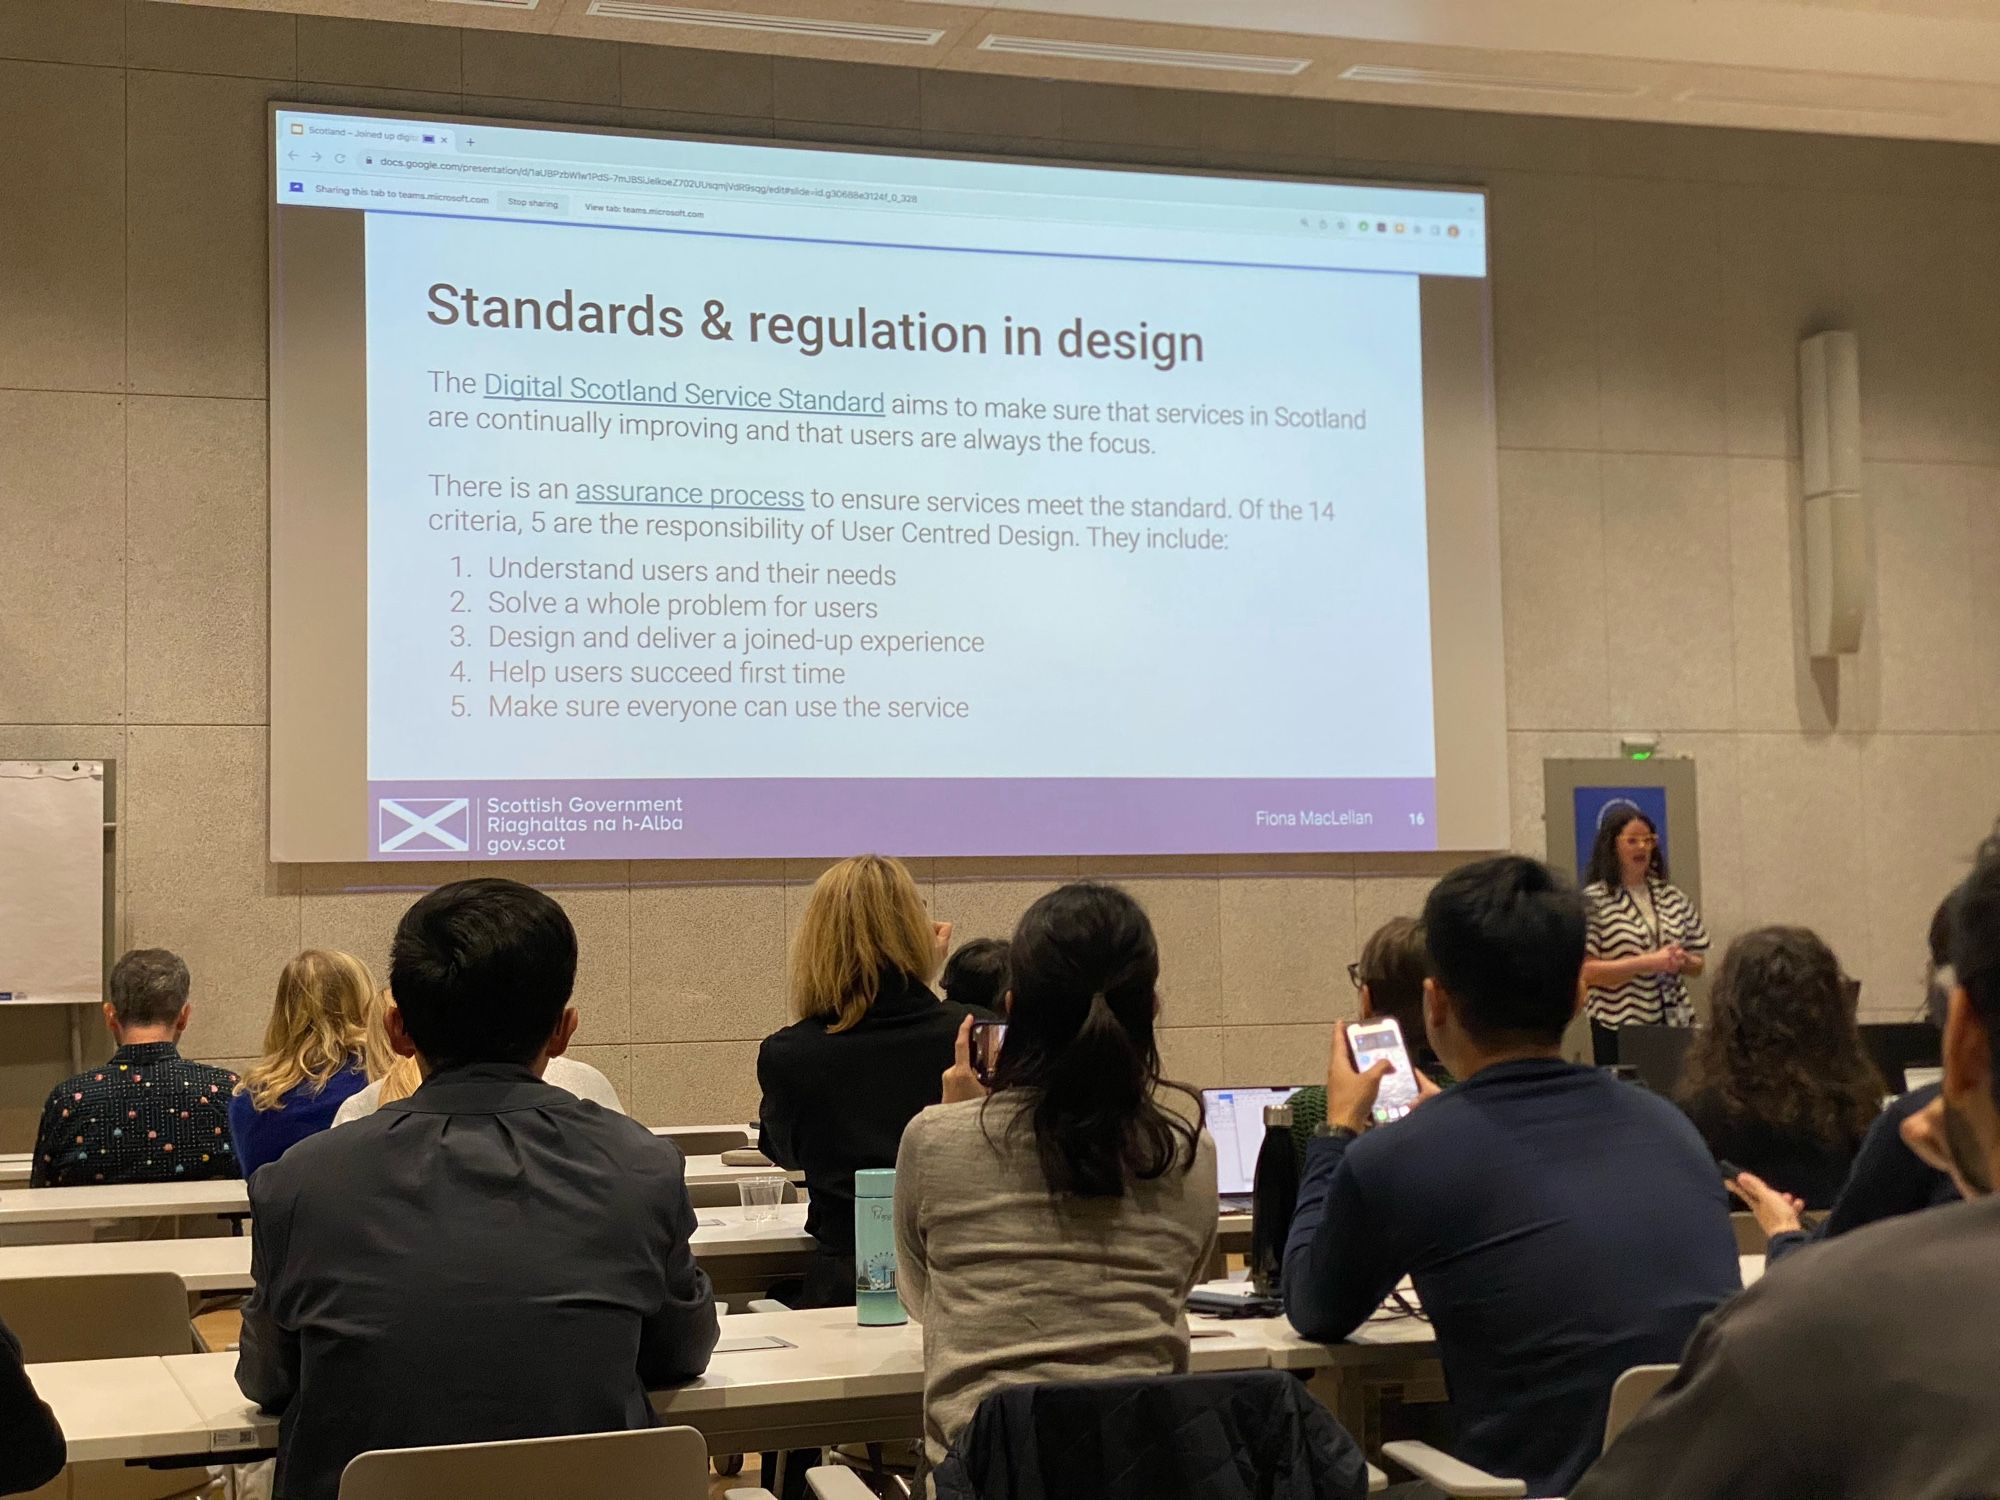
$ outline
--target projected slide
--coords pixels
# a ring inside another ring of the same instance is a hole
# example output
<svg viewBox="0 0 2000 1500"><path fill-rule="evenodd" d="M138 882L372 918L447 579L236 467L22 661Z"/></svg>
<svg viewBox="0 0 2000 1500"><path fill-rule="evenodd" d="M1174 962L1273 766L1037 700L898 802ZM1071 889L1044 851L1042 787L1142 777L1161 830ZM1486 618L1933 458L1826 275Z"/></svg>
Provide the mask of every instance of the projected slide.
<svg viewBox="0 0 2000 1500"><path fill-rule="evenodd" d="M1482 201L1474 194L1185 177L667 141L276 110L279 219L329 225L355 307L363 388L335 402L359 422L358 495L321 480L319 504L356 512L364 680L355 806L369 859L825 856L873 846L911 854L1406 850L1440 847L1423 282L1483 275Z"/></svg>

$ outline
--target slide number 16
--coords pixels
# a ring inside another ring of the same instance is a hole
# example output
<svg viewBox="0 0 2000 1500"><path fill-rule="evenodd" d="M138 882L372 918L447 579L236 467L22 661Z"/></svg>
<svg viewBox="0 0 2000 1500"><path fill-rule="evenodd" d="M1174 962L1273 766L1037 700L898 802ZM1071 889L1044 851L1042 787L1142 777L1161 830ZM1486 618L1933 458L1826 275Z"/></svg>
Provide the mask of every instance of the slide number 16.
<svg viewBox="0 0 2000 1500"><path fill-rule="evenodd" d="M1422 812L1413 812L1408 815L1412 826L1425 826L1427 822L1426 815Z"/></svg>

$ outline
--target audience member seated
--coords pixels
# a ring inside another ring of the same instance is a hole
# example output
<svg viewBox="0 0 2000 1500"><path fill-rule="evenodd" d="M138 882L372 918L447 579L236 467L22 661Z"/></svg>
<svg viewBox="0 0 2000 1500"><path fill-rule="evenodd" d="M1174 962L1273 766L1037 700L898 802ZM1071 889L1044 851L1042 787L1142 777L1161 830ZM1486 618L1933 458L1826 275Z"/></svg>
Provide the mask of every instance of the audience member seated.
<svg viewBox="0 0 2000 1500"><path fill-rule="evenodd" d="M1000 1017L1009 985L1007 963L1008 943L1001 939L981 938L968 941L953 951L944 968L940 986L946 999L981 1014L980 1019Z"/></svg>
<svg viewBox="0 0 2000 1500"><path fill-rule="evenodd" d="M1349 966L1349 976L1358 993L1358 1016L1363 1022L1392 1017L1397 1021L1414 1065L1441 1089L1453 1081L1433 1051L1423 1025L1423 989L1428 963L1421 923L1413 918L1397 917L1380 926L1364 943L1359 961ZM1294 1142L1301 1164L1315 1130L1326 1118L1326 1090L1318 1084L1296 1090L1291 1099Z"/></svg>
<svg viewBox="0 0 2000 1500"><path fill-rule="evenodd" d="M1154 1031L1160 958L1150 921L1132 896L1110 886L1074 883L1040 898L1021 919L1008 952L1012 991L1009 1028L989 1096L970 1065L971 1019L961 1022L940 1105L925 1110L905 1129L898 1158L895 1206L900 1290L924 1337L926 1458L935 1467L988 1393L1010 1384L1186 1371L1189 1339L1183 1300L1205 1269L1218 1229L1215 1151L1199 1124L1199 1094L1162 1080ZM1192 1107L1193 1120L1163 1102L1162 1093L1180 1094Z"/></svg>
<svg viewBox="0 0 2000 1500"><path fill-rule="evenodd" d="M41 1401L26 1374L19 1342L5 1324L0 1322L0 1495L11 1495L35 1489L55 1478L65 1467L67 1456L65 1439L49 1407Z"/></svg>
<svg viewBox="0 0 2000 1500"><path fill-rule="evenodd" d="M1443 1094L1420 1078L1421 1101L1405 1119L1370 1129L1372 1108L1387 1062L1356 1074L1340 1024L1328 1073L1328 1119L1309 1151L1282 1275L1287 1315L1304 1336L1328 1342L1345 1338L1409 1275L1439 1343L1458 1431L1456 1455L1492 1473L1525 1480L1529 1495L1563 1494L1600 1446L1612 1384L1631 1365L1674 1361L1702 1316L1740 1284L1722 1180L1693 1126L1671 1102L1560 1056L1563 1033L1580 1006L1586 918L1579 894L1538 862L1509 856L1471 864L1443 878L1430 895L1423 915L1430 966L1424 1001L1426 1028L1441 1061L1460 1082Z"/></svg>
<svg viewBox="0 0 2000 1500"><path fill-rule="evenodd" d="M1805 928L1773 926L1740 935L1724 955L1712 994L1710 1019L1688 1054L1677 1096L1718 1161L1741 1168L1816 1211L1830 1208L1846 1179L1862 1139L1880 1114L1884 1087L1862 1044L1853 1003L1845 990L1839 962L1819 937Z"/></svg>
<svg viewBox="0 0 2000 1500"><path fill-rule="evenodd" d="M2000 1169L2000 838L1994 838L1955 899L1951 927L1952 987L1944 1036L1942 1097L1913 1118L1908 1134L1955 1171L1968 1202L1904 1216L1832 1242L1760 1281L1705 1322L1685 1353L1675 1380L1637 1417L1572 1494L1574 1500L1699 1496L1706 1500L1952 1500L2000 1494L2000 1383L1994 1379L1993 1309L2000 1304L2000 1200L1989 1195Z"/></svg>
<svg viewBox="0 0 2000 1500"><path fill-rule="evenodd" d="M839 862L813 886L792 946L789 983L792 1024L763 1040L756 1071L762 1092L760 1147L775 1163L804 1173L809 1199L806 1228L818 1244L798 1304L811 1308L854 1303L854 1172L894 1167L903 1129L925 1106L940 1102L940 1074L952 1064L954 1036L971 1012L963 1005L939 1000L930 987L949 944L949 924L933 924L908 869L893 859L867 854Z"/></svg>
<svg viewBox="0 0 2000 1500"><path fill-rule="evenodd" d="M1831 1211L1809 1231L1801 1225L1804 1203L1745 1171L1729 1187L1750 1208L1768 1237L1767 1260L1772 1263L1806 1245L1890 1218L1957 1201L1960 1196L1949 1175L1924 1161L1903 1139L1903 1126L1937 1101L1942 1085L1930 1084L1908 1092L1893 1101L1872 1121ZM1935 911L1929 931L1930 973L1926 1015L1942 1030L1951 984L1950 953L1950 896Z"/></svg>
<svg viewBox="0 0 2000 1500"><path fill-rule="evenodd" d="M387 1068L371 1069L369 1082L340 1105L331 1122L337 1127L374 1114L382 1105L409 1097L423 1082L415 1057L397 1057L383 1036L380 1046L387 1055ZM565 1055L550 1057L541 1081L617 1113L625 1113L614 1085L599 1069Z"/></svg>
<svg viewBox="0 0 2000 1500"><path fill-rule="evenodd" d="M128 951L111 970L103 1018L117 1048L109 1060L59 1084L45 1101L31 1167L32 1187L207 1180L241 1175L228 1127L229 1096L238 1082L235 1073L182 1059L177 1046L192 1017L189 973L182 959L165 949Z"/></svg>
<svg viewBox="0 0 2000 1500"><path fill-rule="evenodd" d="M306 1137L330 1127L340 1106L366 1085L370 1075L383 1073L391 1057L373 1014L379 1003L375 981L362 961L342 952L309 949L296 956L282 970L262 1057L246 1071L229 1105L230 1130L239 1162L246 1177Z"/></svg>
<svg viewBox="0 0 2000 1500"><path fill-rule="evenodd" d="M679 1150L640 1125L540 1081L575 1031L576 936L559 903L511 880L479 879L439 888L404 915L392 947L388 1036L398 1054L417 1057L425 1081L415 1094L347 1127L307 1138L252 1179L254 1293L244 1311L237 1379L246 1397L281 1415L276 1492L286 1500L335 1500L346 1462L365 1450L641 1429L654 1424L648 1390L702 1373L719 1333L711 1288L689 1250L695 1226Z"/></svg>

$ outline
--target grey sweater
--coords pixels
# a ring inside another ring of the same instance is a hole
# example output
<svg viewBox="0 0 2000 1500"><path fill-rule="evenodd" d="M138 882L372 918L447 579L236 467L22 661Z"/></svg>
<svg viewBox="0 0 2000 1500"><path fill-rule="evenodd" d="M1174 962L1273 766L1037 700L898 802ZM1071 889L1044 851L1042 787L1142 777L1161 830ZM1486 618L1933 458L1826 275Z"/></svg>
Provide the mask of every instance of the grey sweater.
<svg viewBox="0 0 2000 1500"><path fill-rule="evenodd" d="M1028 1136L1008 1137L1017 1109L1002 1094L991 1101L932 1106L905 1129L898 1158L895 1205L901 1294L912 1318L923 1324L925 1447L930 1464L937 1465L987 1394L1012 1383L1183 1372L1189 1360L1184 1297L1205 1271L1218 1231L1215 1149L1205 1133L1192 1171L1137 1185L1125 1198L1056 1200L1049 1192Z"/></svg>

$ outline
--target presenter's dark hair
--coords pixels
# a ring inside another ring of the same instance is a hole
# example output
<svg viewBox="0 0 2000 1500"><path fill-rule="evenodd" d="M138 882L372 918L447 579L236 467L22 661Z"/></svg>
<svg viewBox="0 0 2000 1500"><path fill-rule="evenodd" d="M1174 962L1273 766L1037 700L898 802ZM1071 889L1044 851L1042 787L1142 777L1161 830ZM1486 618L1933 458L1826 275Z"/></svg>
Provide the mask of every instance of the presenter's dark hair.
<svg viewBox="0 0 2000 1500"><path fill-rule="evenodd" d="M1502 856L1464 866L1440 880L1426 901L1422 920L1433 975L1456 1003L1457 1018L1473 1039L1489 1045L1517 1039L1538 1044L1558 1043L1574 1013L1585 950L1586 913L1579 893L1547 866L1522 856Z"/></svg>
<svg viewBox="0 0 2000 1500"><path fill-rule="evenodd" d="M508 879L480 878L442 886L419 899L399 922L390 953L390 989L410 1036L431 1067L476 1062L524 1063L532 1060L554 1034L572 994L578 950L574 929L562 906L546 894Z"/></svg>
<svg viewBox="0 0 2000 1500"><path fill-rule="evenodd" d="M941 984L946 999L955 1003L979 1007L997 1012L1008 987L1008 943L1002 939L980 938L963 943L951 955L944 967Z"/></svg>
<svg viewBox="0 0 2000 1500"><path fill-rule="evenodd" d="M1981 845L1974 869L1953 895L1950 925L1950 948L1957 984L1965 990L1970 1004L1987 1029L1993 1057L1992 1091L2000 1103L2000 824Z"/></svg>
<svg viewBox="0 0 2000 1500"><path fill-rule="evenodd" d="M1029 1135L1049 1188L1056 1196L1123 1197L1134 1183L1188 1170L1196 1159L1201 1125L1201 1097L1183 1085L1162 1082L1155 1030L1159 957L1154 931L1141 905L1121 889L1097 883L1072 883L1042 897L1021 917L1008 950L1012 1001L1008 1034L995 1075L995 1098L1010 1093L1027 1098L1009 1133ZM1190 1118L1165 1108L1155 1096L1164 1087L1191 1099Z"/></svg>
<svg viewBox="0 0 2000 1500"><path fill-rule="evenodd" d="M1587 868L1583 877L1583 884L1604 883L1614 892L1622 885L1622 871L1616 845L1624 830L1635 821L1643 824L1656 838L1648 870L1650 875L1663 881L1669 877L1662 845L1658 842L1658 829L1648 815L1629 803L1621 804L1613 803L1600 820Z"/></svg>

